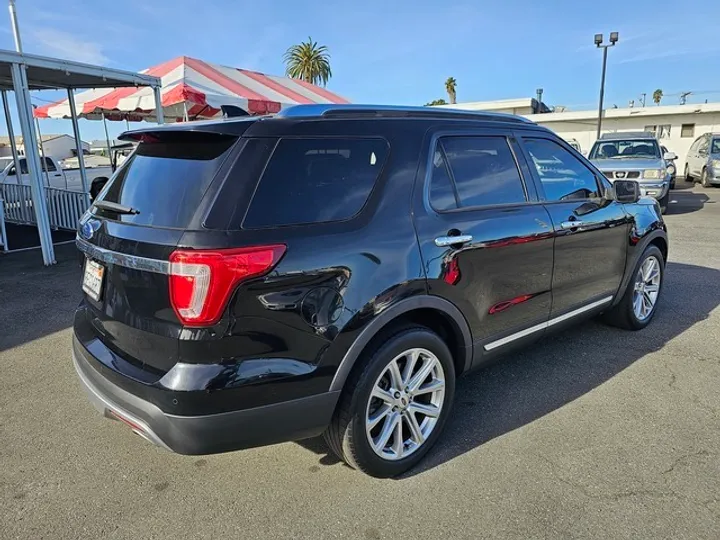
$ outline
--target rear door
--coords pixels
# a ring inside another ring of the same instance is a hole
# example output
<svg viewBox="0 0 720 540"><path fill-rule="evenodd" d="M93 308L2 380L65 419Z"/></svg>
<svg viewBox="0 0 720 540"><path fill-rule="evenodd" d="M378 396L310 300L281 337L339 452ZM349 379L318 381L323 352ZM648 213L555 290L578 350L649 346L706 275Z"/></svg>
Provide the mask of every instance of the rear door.
<svg viewBox="0 0 720 540"><path fill-rule="evenodd" d="M702 173L703 168L706 166L708 157L710 138L705 136L700 143L697 150L697 156L694 161L694 165L692 173L695 177L699 179Z"/></svg>
<svg viewBox="0 0 720 540"><path fill-rule="evenodd" d="M552 244L552 227L546 210L537 201L536 191L516 142L509 132L489 130L466 132L437 132L430 142L423 190L417 190L415 199L415 220L430 293L446 298L460 308L469 323L475 344L476 363L489 354L540 334L551 308Z"/></svg>
<svg viewBox="0 0 720 540"><path fill-rule="evenodd" d="M573 154L562 142L548 134L540 132L526 132L521 136L522 144L546 208L550 215L555 237L551 320L575 310L590 310L608 304L617 291L624 274L628 239L629 219L621 204L603 198L603 192L609 185L602 175Z"/></svg>
<svg viewBox="0 0 720 540"><path fill-rule="evenodd" d="M85 271L83 280L84 302L76 317L76 333L89 349L98 340L109 350L146 371L161 375L172 367L177 360L177 340L183 329L171 305L168 280L169 258L187 229L201 229L197 216L204 213L205 195L215 176L220 174L237 141L235 137L215 134L165 131L161 134L149 136L139 146L136 153L122 165L98 198L100 205L120 205L125 211L93 207L81 222L78 245L85 254Z"/></svg>

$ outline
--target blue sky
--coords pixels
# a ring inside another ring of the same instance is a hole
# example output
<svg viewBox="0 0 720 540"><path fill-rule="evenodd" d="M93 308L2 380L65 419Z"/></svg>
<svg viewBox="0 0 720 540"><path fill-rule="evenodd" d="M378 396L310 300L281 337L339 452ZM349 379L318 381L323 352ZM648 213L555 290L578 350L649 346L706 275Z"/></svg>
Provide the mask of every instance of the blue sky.
<svg viewBox="0 0 720 540"><path fill-rule="evenodd" d="M449 75L457 79L458 102L533 96L537 87L543 87L545 103L578 109L593 108L597 103L601 55L592 42L594 33L620 31L620 43L609 51L606 104L624 106L644 92L649 95L658 87L667 95L663 103L677 103L680 91L695 91L688 101L720 101L720 41L717 37L720 3L711 1L683 2L632 0L606 0L593 4L579 0L480 2L476 1L376 0L326 2L215 0L16 0L25 51L137 71L183 54L212 62L282 75L282 55L288 46L310 37L330 48L333 77L327 87L357 103L421 104L445 96L444 81ZM14 49L7 10L0 11L0 48ZM81 131L84 140L103 137L101 122L81 121ZM44 133L71 131L70 121L43 120L40 127ZM51 93L34 93L34 103L41 104L56 97ZM111 135L123 130L124 123L110 123Z"/></svg>

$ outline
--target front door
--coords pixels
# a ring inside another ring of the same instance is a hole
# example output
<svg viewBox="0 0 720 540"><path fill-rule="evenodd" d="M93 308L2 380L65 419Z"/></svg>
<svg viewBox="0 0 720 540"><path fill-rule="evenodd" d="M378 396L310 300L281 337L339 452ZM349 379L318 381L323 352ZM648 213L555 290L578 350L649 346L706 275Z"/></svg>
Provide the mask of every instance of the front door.
<svg viewBox="0 0 720 540"><path fill-rule="evenodd" d="M603 198L604 188L609 186L606 180L575 156L557 140L533 134L522 137L522 144L538 184L541 198L545 200L545 206L551 217L555 236L551 320L571 312L581 313L586 309L600 309L611 301L618 289L624 273L627 250L629 219L623 208L622 204Z"/></svg>
<svg viewBox="0 0 720 540"><path fill-rule="evenodd" d="M488 130L480 132L462 133L452 132L436 134L429 146L427 174L423 175L424 189L417 189L414 207L415 221L430 294L447 298L462 311L470 326L473 337L476 363L490 354L541 334L550 312L553 253L552 225L544 206L538 203L536 190L527 165L517 159L520 151L516 141L505 132ZM539 325L538 331L523 333L526 329Z"/></svg>

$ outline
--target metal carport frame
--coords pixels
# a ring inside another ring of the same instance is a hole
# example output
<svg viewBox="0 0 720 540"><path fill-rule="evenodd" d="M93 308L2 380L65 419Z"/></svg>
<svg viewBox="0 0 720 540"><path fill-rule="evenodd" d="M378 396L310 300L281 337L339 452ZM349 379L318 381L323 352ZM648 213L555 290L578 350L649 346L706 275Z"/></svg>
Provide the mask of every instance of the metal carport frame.
<svg viewBox="0 0 720 540"><path fill-rule="evenodd" d="M87 196L89 192L73 94L73 90L79 88L112 88L146 86L154 88L157 122L163 124L163 113L159 90L162 80L153 76L58 59L0 50L0 87L16 171L21 171L13 133L12 121L9 114L6 92L12 89L15 93L22 137L24 141L37 141L30 95L30 90L67 89L83 190ZM49 265L54 264L55 260L44 188L42 180L41 157L36 144L24 144L31 187L33 208L36 217L44 264Z"/></svg>

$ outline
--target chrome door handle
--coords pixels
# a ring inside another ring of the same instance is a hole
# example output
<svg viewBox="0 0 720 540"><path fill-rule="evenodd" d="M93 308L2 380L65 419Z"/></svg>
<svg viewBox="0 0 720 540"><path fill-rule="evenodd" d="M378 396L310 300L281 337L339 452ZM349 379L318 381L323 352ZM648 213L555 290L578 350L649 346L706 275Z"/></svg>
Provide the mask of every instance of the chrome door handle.
<svg viewBox="0 0 720 540"><path fill-rule="evenodd" d="M570 229L574 229L585 225L585 223L581 221L576 220L574 221L565 221L561 223L561 228L566 230Z"/></svg>
<svg viewBox="0 0 720 540"><path fill-rule="evenodd" d="M459 244L463 244L473 241L473 235L459 235L457 236L445 236L439 237L434 240L436 247L445 247Z"/></svg>

